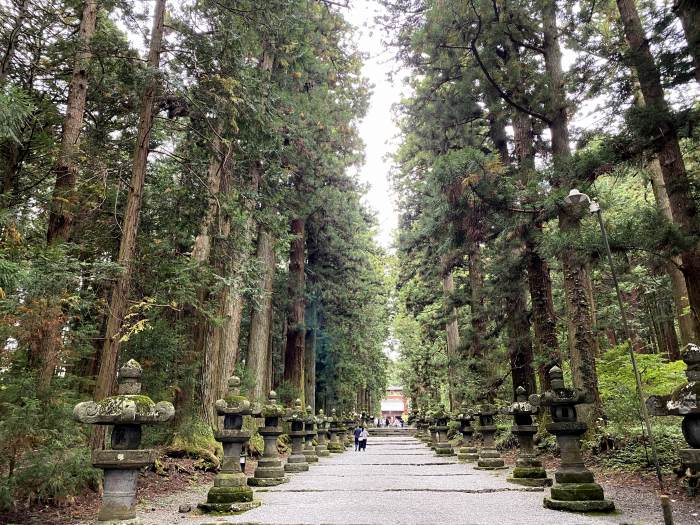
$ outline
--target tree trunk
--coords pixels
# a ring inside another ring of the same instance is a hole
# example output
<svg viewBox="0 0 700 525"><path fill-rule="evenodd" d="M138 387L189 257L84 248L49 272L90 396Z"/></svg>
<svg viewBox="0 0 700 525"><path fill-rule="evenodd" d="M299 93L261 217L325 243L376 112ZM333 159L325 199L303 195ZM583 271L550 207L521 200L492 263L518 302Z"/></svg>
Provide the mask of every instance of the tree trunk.
<svg viewBox="0 0 700 525"><path fill-rule="evenodd" d="M471 296L470 300L471 308L471 325L472 329L471 340L471 353L472 357L479 359L483 357L483 342L482 337L485 332L485 327L486 323L484 309L483 284L483 277L480 248L477 242L469 244L468 251L469 280L471 291Z"/></svg>
<svg viewBox="0 0 700 525"><path fill-rule="evenodd" d="M83 5L82 17L79 32L79 46L77 51L71 80L69 86L60 147L57 159L52 169L56 179L51 202L48 222L47 235L47 243L65 242L70 239L77 203L77 197L75 193L78 171L77 158L79 151L79 140L85 109L88 85L88 70L92 57L91 40L95 32L97 16L97 0L86 0Z"/></svg>
<svg viewBox="0 0 700 525"><path fill-rule="evenodd" d="M451 270L445 268L442 280L443 284L443 290L447 311L447 318L445 327L447 339L447 352L448 364L447 369L448 387L450 410L456 410L459 406L461 402L461 396L459 395L457 383L457 370L459 366L460 357L459 353L461 344L458 323L458 312L454 302L455 285Z"/></svg>
<svg viewBox="0 0 700 525"><path fill-rule="evenodd" d="M306 406L310 406L315 414L316 400L315 401L316 382L316 336L318 325L318 310L315 298L309 305L305 320L306 326L305 342L304 365L304 382L305 402Z"/></svg>
<svg viewBox="0 0 700 525"><path fill-rule="evenodd" d="M506 323L508 336L509 352L513 390L513 399L516 399L516 389L521 385L529 395L536 392L536 385L533 367L533 349L528 316L525 285L521 271L519 275L513 275L511 281L505 285L509 288L505 296ZM520 257L519 253L514 256Z"/></svg>
<svg viewBox="0 0 700 525"><path fill-rule="evenodd" d="M27 15L30 2L30 0L23 0L19 7L14 24L8 38L7 46L0 62L0 86L2 86L5 82L9 73L11 64L16 50L17 40Z"/></svg>
<svg viewBox="0 0 700 525"><path fill-rule="evenodd" d="M694 317L691 313L688 298L688 292L683 274L680 269L683 260L678 256L674 256L664 265L670 278L674 304L680 330L682 345L684 346L692 342L697 342L699 330ZM650 178L658 209L665 218L673 222L670 203L667 194L659 161L656 157L649 165Z"/></svg>
<svg viewBox="0 0 700 525"><path fill-rule="evenodd" d="M95 392L95 399L100 400L111 395L116 377L116 368L119 356L120 334L123 320L128 308L128 299L133 261L136 251L136 244L145 179L150 138L153 122L153 109L156 91L159 85L159 80L155 76L149 80L142 97L137 139L133 156L131 180L127 200L119 252L117 261L124 271L116 278L109 304L109 312L104 344ZM166 0L156 0L148 63L153 73L159 69L163 32ZM93 434L92 449L104 448L104 431L99 427Z"/></svg>
<svg viewBox="0 0 700 525"><path fill-rule="evenodd" d="M700 83L700 2L697 0L676 0L673 8L682 24L691 57L692 57L695 70L695 77L698 83Z"/></svg>
<svg viewBox="0 0 700 525"><path fill-rule="evenodd" d="M582 405L581 416L586 421L591 424L602 409L599 393L595 359L599 351L593 325L593 318L589 293L591 289L590 276L586 269L588 261L572 248L565 248L560 256L562 265L568 320L569 347L574 385L589 391L595 402L589 407ZM561 55L556 17L556 0L544 0L542 12L545 67L549 83L550 98L548 116L554 167L557 173L563 172L571 156L568 123L566 93L561 65ZM559 226L561 231L574 236L580 230L580 217L563 209L559 212ZM555 184L559 184L561 179L557 176Z"/></svg>
<svg viewBox="0 0 700 525"><path fill-rule="evenodd" d="M290 303L288 317L284 372L283 380L294 390L297 397L303 397L304 391L304 355L305 347L304 343L305 337L304 315L305 303L305 278L304 273L305 251L305 220L301 218L296 218L291 221L291 233L295 237L291 243L290 251L288 293Z"/></svg>
<svg viewBox="0 0 700 525"><path fill-rule="evenodd" d="M630 48L629 60L637 75L646 107L650 109L656 117L660 136L658 144L658 158L670 205L671 216L684 234L690 238L697 237L698 233L697 214L697 207L692 197L691 184L686 171L672 117L666 102L659 74L640 20L634 0L616 0L621 17L627 42ZM697 243L691 248L681 253L682 266L681 270L684 274L691 311L697 326L698 314L700 310L700 250Z"/></svg>
<svg viewBox="0 0 700 525"><path fill-rule="evenodd" d="M551 367L562 364L556 328L556 315L554 309L552 293L552 284L548 264L538 253L536 242L530 231L526 238L526 250L528 283L531 300L533 324L538 360L538 374L541 390L546 391L551 387L548 372ZM541 225L535 225L534 228L541 228Z"/></svg>
<svg viewBox="0 0 700 525"><path fill-rule="evenodd" d="M252 307L250 326L248 348L247 367L253 381L252 399L257 400L265 400L270 389L267 378L268 370L272 358L270 354L272 295L276 260L275 262L274 240L261 224L258 229L257 252L257 257L262 270L262 276L259 285L263 293L260 303Z"/></svg>

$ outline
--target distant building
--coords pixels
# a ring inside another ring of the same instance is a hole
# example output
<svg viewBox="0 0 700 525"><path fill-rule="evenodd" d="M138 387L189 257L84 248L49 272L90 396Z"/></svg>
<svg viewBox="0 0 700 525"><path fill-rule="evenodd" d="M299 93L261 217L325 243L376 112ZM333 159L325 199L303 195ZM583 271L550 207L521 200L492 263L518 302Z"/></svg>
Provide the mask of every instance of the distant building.
<svg viewBox="0 0 700 525"><path fill-rule="evenodd" d="M391 418L399 416L408 416L409 403L403 393L403 387L395 385L387 388L385 396L381 403L381 415L385 418Z"/></svg>

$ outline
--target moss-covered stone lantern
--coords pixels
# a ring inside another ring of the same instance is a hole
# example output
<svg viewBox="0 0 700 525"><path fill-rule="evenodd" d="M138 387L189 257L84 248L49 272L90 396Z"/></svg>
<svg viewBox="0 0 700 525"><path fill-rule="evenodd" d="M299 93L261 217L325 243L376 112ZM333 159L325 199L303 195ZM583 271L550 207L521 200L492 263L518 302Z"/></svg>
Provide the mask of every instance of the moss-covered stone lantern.
<svg viewBox="0 0 700 525"><path fill-rule="evenodd" d="M555 483L551 490L551 497L544 499L544 506L551 509L580 512L609 512L614 510L613 502L605 499L602 487L594 481L593 473L585 467L581 453L580 439L587 429L587 424L577 420L576 405L591 403L592 401L590 393L581 389L567 388L564 383L562 370L556 366L549 371L551 390L539 395L535 394L530 396L530 403L536 406L548 407L553 421L546 426L548 431L556 436L561 453L561 461L559 469L555 473Z"/></svg>
<svg viewBox="0 0 700 525"><path fill-rule="evenodd" d="M480 407L478 412L474 413L479 419L479 430L483 440L482 446L480 450L476 469L483 470L497 470L506 468L505 464L495 445L495 436L497 429L494 419L497 412L491 404L485 402Z"/></svg>
<svg viewBox="0 0 700 525"><path fill-rule="evenodd" d="M306 410L306 418L304 422L305 442L303 453L308 464L319 462L315 447L313 444L313 440L317 437L317 420L310 405L307 405Z"/></svg>
<svg viewBox="0 0 700 525"><path fill-rule="evenodd" d="M330 440L327 446L330 453L341 453L345 451L345 446L341 441L339 421L336 413L336 409L334 408L331 413L331 415L329 418L329 426Z"/></svg>
<svg viewBox="0 0 700 525"><path fill-rule="evenodd" d="M251 436L251 432L242 430L244 416L253 414L250 401L245 397L240 395L240 379L234 375L228 382L228 391L225 397L216 401L215 406L217 415L224 416L224 429L215 431L214 436L216 440L222 443L224 455L221 471L215 477L214 486L209 490L206 503L199 504L199 508L205 512L228 513L239 513L259 506L260 502L253 499L253 491L247 484L246 475L241 471L240 457L242 449L248 442Z"/></svg>
<svg viewBox="0 0 700 525"><path fill-rule="evenodd" d="M460 426L460 432L463 440L462 445L458 451L457 457L460 462L473 462L478 460L478 450L474 443L474 430L470 423L474 420L474 416L470 411L468 403L465 400L460 407L460 412L456 415L455 420L459 422Z"/></svg>
<svg viewBox="0 0 700 525"><path fill-rule="evenodd" d="M454 451L448 439L448 424L450 420L450 416L443 406L439 405L434 413L435 423L435 429L437 440L434 449L437 456L450 456L454 455Z"/></svg>
<svg viewBox="0 0 700 525"><path fill-rule="evenodd" d="M253 477L248 479L248 484L252 486L266 487L273 486L288 482L289 478L285 474L284 468L278 454L277 445L277 439L283 433L283 429L280 424L280 418L284 416L285 410L283 406L277 403L277 394L272 390L269 395L268 403L262 407L260 414L264 419L264 426L258 429L258 433L263 437L264 443L264 448L263 455L258 461Z"/></svg>
<svg viewBox="0 0 700 525"><path fill-rule="evenodd" d="M325 415L323 409L319 409L317 417L317 438L316 453L319 458L323 457L327 457L331 454L328 449L329 424L328 419Z"/></svg>
<svg viewBox="0 0 700 525"><path fill-rule="evenodd" d="M664 396L651 396L646 403L650 413L659 416L677 416L682 417L682 430L684 437L690 448L680 450L681 465L690 470L690 476L687 480L689 494L695 494L700 480L700 348L693 344L688 344L680 355L687 366L686 372L687 384L676 390L673 394Z"/></svg>
<svg viewBox="0 0 700 525"><path fill-rule="evenodd" d="M155 403L147 396L141 394L141 382L142 368L133 358L120 368L118 375L118 394L96 402L92 401L82 402L75 406L73 413L74 419L82 423L101 425L112 425L111 442L111 449L92 451L92 465L104 471L103 495L101 507L97 519L97 523L106 522L112 525L128 525L140 523L136 515L136 492L139 473L140 469L155 462L155 450L139 449L142 435L142 425L167 422L174 416L174 406L168 402Z"/></svg>
<svg viewBox="0 0 700 525"><path fill-rule="evenodd" d="M547 475L541 461L536 458L534 451L534 436L537 432L537 427L533 422L533 417L539 413L539 407L535 406L528 402L527 393L524 387L520 386L516 390L516 400L510 405L501 409L502 413L513 417L514 421L511 431L517 438L519 443L519 451L515 467L507 481L526 486L550 486L553 482Z"/></svg>
<svg viewBox="0 0 700 525"><path fill-rule="evenodd" d="M304 423L306 416L300 399L296 399L291 411L285 419L290 424L290 430L288 434L291 440L291 452L284 467L285 472L290 473L304 472L310 470L304 454L304 443L306 435L304 428Z"/></svg>

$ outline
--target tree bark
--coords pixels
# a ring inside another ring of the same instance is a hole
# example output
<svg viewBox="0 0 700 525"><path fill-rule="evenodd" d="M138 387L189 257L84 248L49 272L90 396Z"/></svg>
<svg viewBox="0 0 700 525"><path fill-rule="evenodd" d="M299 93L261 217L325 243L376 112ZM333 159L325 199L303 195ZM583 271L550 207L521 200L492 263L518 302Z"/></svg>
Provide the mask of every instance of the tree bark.
<svg viewBox="0 0 700 525"><path fill-rule="evenodd" d="M19 7L12 30L10 31L7 46L0 62L0 86L2 86L6 81L16 49L18 38L25 20L27 16L30 0L23 0Z"/></svg>
<svg viewBox="0 0 700 525"><path fill-rule="evenodd" d="M297 397L303 397L304 387L304 353L305 347L304 343L305 337L304 315L305 303L305 278L304 273L305 251L305 218L296 218L291 221L291 232L294 237L290 249L288 295L290 302L288 317L284 373L283 380L294 390Z"/></svg>
<svg viewBox="0 0 700 525"><path fill-rule="evenodd" d="M589 292L591 288L590 276L586 269L588 261L572 248L565 248L560 256L562 265L568 320L569 347L574 385L589 391L595 400L591 406L582 405L581 415L588 423L592 423L602 408L599 392L595 358L599 352L593 325L593 317ZM557 173L563 173L571 156L567 109L566 93L561 63L561 52L556 17L556 0L544 0L542 12L545 67L549 83L550 100L548 116L554 167ZM562 232L575 236L580 228L580 217L561 208L559 215L559 226ZM558 176L555 185L562 183Z"/></svg>
<svg viewBox="0 0 700 525"><path fill-rule="evenodd" d="M69 86L60 147L57 159L52 169L56 179L50 206L47 233L47 244L69 241L71 235L77 203L75 191L78 173L77 157L80 151L79 144L80 133L82 128L87 96L88 82L88 69L92 58L91 41L95 32L97 16L97 0L86 0L83 5L82 17L78 37L79 41L71 80Z"/></svg>
<svg viewBox="0 0 700 525"><path fill-rule="evenodd" d="M690 54L693 60L695 77L698 83L700 83L700 2L697 0L676 0L673 8L681 22L684 31Z"/></svg>
<svg viewBox="0 0 700 525"><path fill-rule="evenodd" d="M316 336L318 325L318 310L316 301L313 299L307 310L305 321L306 327L305 342L304 365L304 382L305 402L306 406L310 406L315 414L316 400Z"/></svg>
<svg viewBox="0 0 700 525"><path fill-rule="evenodd" d="M483 355L483 342L482 337L485 333L486 319L485 320L483 289L483 275L480 248L477 242L471 242L468 248L468 257L469 279L471 294L470 302L471 306L471 326L472 330L471 339L471 356L479 360Z"/></svg>
<svg viewBox="0 0 700 525"><path fill-rule="evenodd" d="M444 274L442 278L444 298L446 304L447 314L447 318L445 327L447 339L447 353L448 363L447 370L450 410L456 410L461 402L461 396L459 395L457 383L457 370L459 365L460 339L458 320L458 312L454 302L455 285L451 269L444 269Z"/></svg>
<svg viewBox="0 0 700 525"><path fill-rule="evenodd" d="M120 333L124 317L127 311L133 260L136 252L136 239L138 231L145 179L150 138L153 122L153 107L159 82L155 74L159 69L162 44L166 0L156 0L148 63L154 76L149 81L142 96L137 138L133 155L131 180L127 200L119 252L117 261L123 270L116 280L111 294L105 339L95 391L95 399L100 400L111 395L116 377L116 367L119 355ZM104 432L100 426L93 434L92 449L104 448Z"/></svg>
<svg viewBox="0 0 700 525"><path fill-rule="evenodd" d="M253 389L252 396L254 400L265 400L270 390L267 377L269 365L272 359L270 341L271 341L272 301L273 283L275 271L275 262L274 240L263 225L259 225L256 255L263 271L259 285L263 293L260 303L252 307L248 347L247 367L253 381Z"/></svg>
<svg viewBox="0 0 700 525"><path fill-rule="evenodd" d="M671 216L684 234L690 238L697 238L699 230L696 204L693 199L690 180L686 171L672 117L665 99L659 72L654 61L634 0L617 0L617 4L622 20L625 36L630 49L628 58L637 75L646 107L655 115L657 128L661 137L658 143L658 158L670 205ZM695 240L693 247L684 251L680 254L682 262L681 270L685 278L691 312L697 324L700 307L700 248Z"/></svg>
<svg viewBox="0 0 700 525"><path fill-rule="evenodd" d="M700 329L697 325L695 317L691 314L685 278L681 270L682 262L680 256L675 255L664 265L670 278L675 310L679 325L682 345L684 346L692 342L697 342ZM671 207L666 190L660 165L658 159L654 158L649 166L650 178L658 209L667 220L673 222Z"/></svg>

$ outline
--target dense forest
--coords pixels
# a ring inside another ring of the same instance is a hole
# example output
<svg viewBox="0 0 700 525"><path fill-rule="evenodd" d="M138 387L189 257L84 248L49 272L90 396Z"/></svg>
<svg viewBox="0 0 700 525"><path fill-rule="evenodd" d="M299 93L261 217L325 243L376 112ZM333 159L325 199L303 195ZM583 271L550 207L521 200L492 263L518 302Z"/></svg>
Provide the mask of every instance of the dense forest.
<svg viewBox="0 0 700 525"><path fill-rule="evenodd" d="M364 78L355 29L345 19L352 2L324 0L152 0L0 0L0 510L33 503L60 503L99 484L99 472L90 466L90 450L104 447L105 435L72 421L74 404L114 394L118 367L133 357L142 365L144 391L154 399L172 401L176 410L173 422L145 432L144 444L179 454L217 454L212 432L221 424L213 408L236 373L248 398L262 402L273 388L287 407L298 397L314 409L377 412L388 379L401 382L415 409L510 402L518 385L531 394L549 389L548 369L559 364L570 383L592 394L580 415L590 426L584 445L612 467L649 469L648 446L629 349L639 364L643 395L668 394L686 381L680 352L700 337L700 132L697 127L700 86L700 2L687 0L377 0L377 24L400 77L408 71L402 101L395 109L400 136L390 176L400 219L393 251L376 242L378 223L357 173L365 149L357 127L368 109L373 79ZM653 429L664 470L677 466L677 450L684 441L676 418L654 418ZM575 188L601 205L599 216L565 198ZM537 445L555 451L554 438L542 432ZM601 225L607 231L615 274L611 272ZM625 312L617 302L615 275L618 279ZM511 436L503 430L498 445L507 446Z"/></svg>
<svg viewBox="0 0 700 525"><path fill-rule="evenodd" d="M102 399L114 392L117 368L133 357L144 367L143 388L153 399L172 400L176 408L175 423L145 436L146 442L189 450L214 445L211 428L218 425L213 403L225 394L227 378L237 372L250 398L263 400L273 386L286 404L299 396L313 407L346 411L381 395L385 385L383 344L388 334L387 302L390 289L387 254L373 240L377 220L362 203L365 189L351 170L364 156L356 125L367 109L369 84L361 75L362 58L352 43L351 28L333 3L313 0L153 2L125 1L8 0L0 2L0 170L0 507L19 501L57 502L95 484L98 471L90 467L90 447L101 447L105 437L71 421L74 403L89 398Z"/></svg>
<svg viewBox="0 0 700 525"><path fill-rule="evenodd" d="M602 460L627 469L648 468L651 462L628 345L632 347L639 367L643 394L667 394L686 382L680 353L685 345L698 342L700 227L698 220L699 135L697 126L700 73L700 3L691 1L621 0L589 1L385 0L388 14L380 19L399 63L410 71L409 92L397 109L402 136L392 176L400 217L398 237L397 304L394 331L402 356L397 373L412 394L414 404L426 411L439 399L456 410L464 399L473 407L483 402L506 404L520 385L531 393L549 388L547 371L555 364L564 367L568 382L591 393L592 403L582 406L579 414L590 426L586 446L595 451L613 449ZM663 467L678 466L677 449L684 446L678 419L657 417L653 425ZM575 188L599 204L629 326L626 334L599 224L587 205L567 205L567 195ZM542 448L554 444L542 434Z"/></svg>

